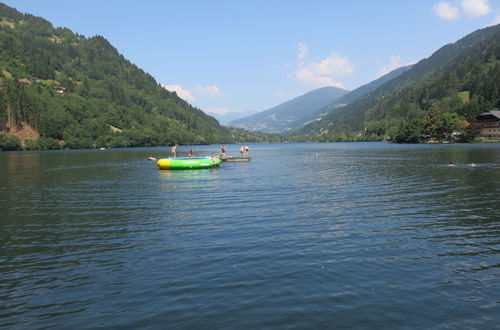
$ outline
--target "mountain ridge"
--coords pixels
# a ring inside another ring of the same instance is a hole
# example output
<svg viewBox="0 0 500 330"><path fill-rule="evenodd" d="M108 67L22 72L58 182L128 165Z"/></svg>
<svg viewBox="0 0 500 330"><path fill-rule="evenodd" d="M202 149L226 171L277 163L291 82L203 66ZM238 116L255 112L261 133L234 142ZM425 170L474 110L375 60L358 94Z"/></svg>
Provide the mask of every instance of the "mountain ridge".
<svg viewBox="0 0 500 330"><path fill-rule="evenodd" d="M378 87L402 74L411 69L412 65L408 65L396 69L390 72L385 75L359 87L348 93L338 99L333 103L328 105L313 113L303 118L304 122L302 127L296 129L298 130L312 122L320 120L331 112L335 111L347 105L352 102L358 98L371 92L378 88ZM294 134L293 130L290 134Z"/></svg>
<svg viewBox="0 0 500 330"><path fill-rule="evenodd" d="M340 97L349 92L340 88L328 86L316 89L287 101L276 106L253 115L229 122L229 125L243 128L248 130L255 131L282 133L290 130L301 125L305 121L301 120L314 112L333 102Z"/></svg>

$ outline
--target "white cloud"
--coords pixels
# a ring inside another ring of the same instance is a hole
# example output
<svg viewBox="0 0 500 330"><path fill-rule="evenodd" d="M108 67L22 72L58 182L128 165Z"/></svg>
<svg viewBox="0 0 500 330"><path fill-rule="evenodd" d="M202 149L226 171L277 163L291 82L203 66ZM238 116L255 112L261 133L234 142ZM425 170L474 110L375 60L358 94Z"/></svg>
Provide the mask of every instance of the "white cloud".
<svg viewBox="0 0 500 330"><path fill-rule="evenodd" d="M458 19L459 17L459 11L457 7L453 6L448 2L441 2L434 4L432 9L437 16L444 19L451 20Z"/></svg>
<svg viewBox="0 0 500 330"><path fill-rule="evenodd" d="M297 66L297 70L290 76L294 79L312 86L317 87L332 86L342 88L344 87L342 82L335 81L341 76L350 75L353 71L353 67L347 57L342 57L334 52L332 52L329 57L319 62L307 61L309 62L300 62Z"/></svg>
<svg viewBox="0 0 500 330"><path fill-rule="evenodd" d="M488 26L493 26L499 24L500 24L500 15L498 16L496 16L493 20Z"/></svg>
<svg viewBox="0 0 500 330"><path fill-rule="evenodd" d="M467 16L474 17L483 16L488 14L492 11L488 3L488 0L463 0L461 3L462 8L464 12Z"/></svg>
<svg viewBox="0 0 500 330"><path fill-rule="evenodd" d="M299 68L295 73L295 79L302 82L315 87L320 88L318 87L332 86L341 88L345 88L341 82L335 82L331 77L319 76L314 73L314 72L307 68Z"/></svg>
<svg viewBox="0 0 500 330"><path fill-rule="evenodd" d="M308 47L304 44L304 43L300 42L297 44L298 52L297 56L299 59L303 59L307 58L309 51Z"/></svg>
<svg viewBox="0 0 500 330"><path fill-rule="evenodd" d="M389 73L398 68L409 65L415 63L408 63L410 62L404 63L402 60L400 56L392 55L389 58L389 64L380 68L375 78L376 79L377 79Z"/></svg>
<svg viewBox="0 0 500 330"><path fill-rule="evenodd" d="M210 86L200 86L198 85L194 87L194 90L200 94L206 96L218 96L222 93L221 92L218 86L214 85Z"/></svg>
<svg viewBox="0 0 500 330"><path fill-rule="evenodd" d="M226 108L209 108L205 110L205 112L210 113L214 113L222 115L226 114L230 112L230 110Z"/></svg>
<svg viewBox="0 0 500 330"><path fill-rule="evenodd" d="M184 89L181 85L163 85L161 86L169 91L173 92L175 91L178 96L183 99L187 101L194 101L195 99L194 97L189 90Z"/></svg>
<svg viewBox="0 0 500 330"><path fill-rule="evenodd" d="M469 17L477 17L486 15L491 13L492 9L489 4L487 0L460 0L460 6L464 14ZM449 20L454 20L459 18L460 16L459 8L449 2L443 1L444 2L435 3L432 9L435 14L441 18Z"/></svg>

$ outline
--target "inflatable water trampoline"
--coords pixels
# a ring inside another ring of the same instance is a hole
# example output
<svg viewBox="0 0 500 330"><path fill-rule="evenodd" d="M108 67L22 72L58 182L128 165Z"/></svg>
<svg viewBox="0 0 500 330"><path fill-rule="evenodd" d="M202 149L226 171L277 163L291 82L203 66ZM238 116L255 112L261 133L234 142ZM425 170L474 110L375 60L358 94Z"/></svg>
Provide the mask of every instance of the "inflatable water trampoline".
<svg viewBox="0 0 500 330"><path fill-rule="evenodd" d="M217 167L221 164L221 159L217 157L208 157L189 157L167 158L159 159L157 162L159 169L166 170L174 170L197 169L203 169Z"/></svg>

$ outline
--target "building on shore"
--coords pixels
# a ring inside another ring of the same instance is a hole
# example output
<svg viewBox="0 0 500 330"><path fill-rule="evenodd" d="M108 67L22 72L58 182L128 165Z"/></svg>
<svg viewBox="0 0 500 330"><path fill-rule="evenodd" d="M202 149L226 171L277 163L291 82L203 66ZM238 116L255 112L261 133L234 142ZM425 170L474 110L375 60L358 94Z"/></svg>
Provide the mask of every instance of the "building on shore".
<svg viewBox="0 0 500 330"><path fill-rule="evenodd" d="M482 137L488 139L496 140L500 140L500 110L490 110L479 115L475 117L473 121L474 133L475 137Z"/></svg>

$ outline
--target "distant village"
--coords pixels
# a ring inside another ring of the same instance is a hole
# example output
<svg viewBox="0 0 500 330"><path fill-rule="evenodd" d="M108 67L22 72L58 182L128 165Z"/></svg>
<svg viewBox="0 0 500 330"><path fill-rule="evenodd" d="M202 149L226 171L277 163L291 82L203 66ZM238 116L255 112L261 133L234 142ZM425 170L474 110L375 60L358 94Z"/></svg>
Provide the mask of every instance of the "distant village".
<svg viewBox="0 0 500 330"><path fill-rule="evenodd" d="M43 83L41 82L52 84L50 85L55 85L55 89L57 93L65 93L68 89L60 85L60 83L56 81L52 80L44 80L40 78L35 77L31 77L29 78L21 78L17 79L18 82L24 85L30 86L33 83ZM0 79L0 86L4 86L5 85L5 81Z"/></svg>

